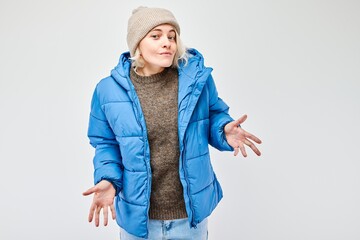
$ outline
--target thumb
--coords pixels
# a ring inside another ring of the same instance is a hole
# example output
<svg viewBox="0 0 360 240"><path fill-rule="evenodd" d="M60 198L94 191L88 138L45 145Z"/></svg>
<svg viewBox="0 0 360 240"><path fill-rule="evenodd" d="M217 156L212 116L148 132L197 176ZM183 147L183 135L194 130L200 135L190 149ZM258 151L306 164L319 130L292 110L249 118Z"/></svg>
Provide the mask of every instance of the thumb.
<svg viewBox="0 0 360 240"><path fill-rule="evenodd" d="M234 121L234 123L237 127L240 123L241 124L247 119L247 115L246 114L242 116L238 119Z"/></svg>
<svg viewBox="0 0 360 240"><path fill-rule="evenodd" d="M97 190L96 186L94 186L90 188L81 194L83 194L83 196L87 196L96 192Z"/></svg>

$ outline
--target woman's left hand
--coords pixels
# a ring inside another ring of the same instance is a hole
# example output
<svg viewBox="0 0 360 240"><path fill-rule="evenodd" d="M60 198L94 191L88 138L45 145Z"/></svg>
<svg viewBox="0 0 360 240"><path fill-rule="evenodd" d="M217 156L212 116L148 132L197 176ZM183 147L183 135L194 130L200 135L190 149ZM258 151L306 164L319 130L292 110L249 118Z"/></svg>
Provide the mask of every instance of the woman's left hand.
<svg viewBox="0 0 360 240"><path fill-rule="evenodd" d="M245 149L245 145L249 146L259 157L261 153L252 141L253 141L258 144L261 144L261 140L252 134L247 132L238 125L242 124L247 118L247 115L243 115L242 117L225 125L224 130L227 142L230 146L234 148L234 157L238 154L240 149L243 156L247 158L247 154Z"/></svg>

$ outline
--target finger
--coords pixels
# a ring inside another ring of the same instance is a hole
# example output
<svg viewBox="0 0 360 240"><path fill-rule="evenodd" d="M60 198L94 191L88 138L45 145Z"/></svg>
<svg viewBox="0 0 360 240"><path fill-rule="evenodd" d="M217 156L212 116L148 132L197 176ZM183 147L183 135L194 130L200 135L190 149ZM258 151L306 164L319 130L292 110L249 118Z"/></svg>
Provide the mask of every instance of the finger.
<svg viewBox="0 0 360 240"><path fill-rule="evenodd" d="M92 204L89 211L88 220L90 222L92 222L95 209L96 208L94 204Z"/></svg>
<svg viewBox="0 0 360 240"><path fill-rule="evenodd" d="M94 193L95 191L96 193L97 187L95 186L90 188L81 194L85 195L83 196L87 196Z"/></svg>
<svg viewBox="0 0 360 240"><path fill-rule="evenodd" d="M246 114L244 115L238 119L234 121L234 123L237 127L240 123L241 124L247 119L247 115Z"/></svg>
<svg viewBox="0 0 360 240"><path fill-rule="evenodd" d="M261 140L252 134L248 132L245 131L245 136L250 139L259 144L263 143L262 142Z"/></svg>
<svg viewBox="0 0 360 240"><path fill-rule="evenodd" d="M116 214L115 209L113 204L111 204L110 207L112 215L112 219L115 220L116 216Z"/></svg>
<svg viewBox="0 0 360 240"><path fill-rule="evenodd" d="M239 149L240 148L236 147L234 149L234 156L237 156L238 152L239 154Z"/></svg>
<svg viewBox="0 0 360 240"><path fill-rule="evenodd" d="M247 157L247 155L244 144L241 143L239 146L239 148L241 152L244 157Z"/></svg>
<svg viewBox="0 0 360 240"><path fill-rule="evenodd" d="M256 144L254 144L248 140L245 140L245 144L248 146L259 156L261 155L261 153L257 147L254 145Z"/></svg>
<svg viewBox="0 0 360 240"><path fill-rule="evenodd" d="M99 225L99 219L100 215L101 207L97 207L95 213L95 226L98 227Z"/></svg>
<svg viewBox="0 0 360 240"><path fill-rule="evenodd" d="M107 226L108 222L108 207L107 206L103 208L104 223L104 226Z"/></svg>

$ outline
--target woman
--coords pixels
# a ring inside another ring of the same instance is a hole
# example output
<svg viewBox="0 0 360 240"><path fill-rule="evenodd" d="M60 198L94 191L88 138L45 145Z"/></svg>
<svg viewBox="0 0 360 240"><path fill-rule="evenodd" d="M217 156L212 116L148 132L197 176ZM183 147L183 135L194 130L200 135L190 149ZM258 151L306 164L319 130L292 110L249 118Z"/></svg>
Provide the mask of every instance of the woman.
<svg viewBox="0 0 360 240"><path fill-rule="evenodd" d="M219 150L233 151L236 156L240 150L246 158L245 145L249 146L256 154L261 155L254 143L262 143L258 138L242 129L239 125L246 120L246 115L234 121L228 114L228 106L219 98L211 73L211 69L204 66L202 55L194 49L185 49L180 40L180 26L171 12L165 9L140 7L133 11L128 23L127 40L130 52L122 54L118 65L112 71L110 76L100 81L96 87L92 101L88 134L91 145L96 148L94 160L94 171L95 186L85 191L84 195L95 194L89 215L90 223L95 217L95 225L99 226L100 211L103 210L104 226L108 223L109 207L112 217L121 226L120 239L207 239L207 219L222 197L222 191L211 166L209 154L208 143Z"/></svg>

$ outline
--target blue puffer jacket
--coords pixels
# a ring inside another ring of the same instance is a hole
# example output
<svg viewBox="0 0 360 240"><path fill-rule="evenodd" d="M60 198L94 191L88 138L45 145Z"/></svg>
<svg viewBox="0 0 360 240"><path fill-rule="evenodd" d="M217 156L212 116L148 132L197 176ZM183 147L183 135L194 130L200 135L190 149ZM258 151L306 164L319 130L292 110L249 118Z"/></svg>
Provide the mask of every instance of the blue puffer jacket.
<svg viewBox="0 0 360 240"><path fill-rule="evenodd" d="M145 120L141 108L139 100L129 77L130 64L129 53L123 53L120 58L119 64L111 72L111 76L103 79L97 84L92 101L88 135L92 146L96 148L94 160L94 180L95 184L104 179L111 181L116 189L116 197L115 202L117 223L128 232L139 237L147 237L148 212L149 208L152 176L150 164L150 151ZM194 49L187 50L191 56L187 65L179 66L178 109L178 130L180 150L179 168L180 178L183 188L185 204L190 226L194 227L204 219L210 215L222 197L222 191L214 173L210 160L208 144L218 149L232 151L232 147L227 144L223 131L224 125L233 120L228 113L228 107L219 97L211 73L212 69L204 66L202 55Z"/></svg>

